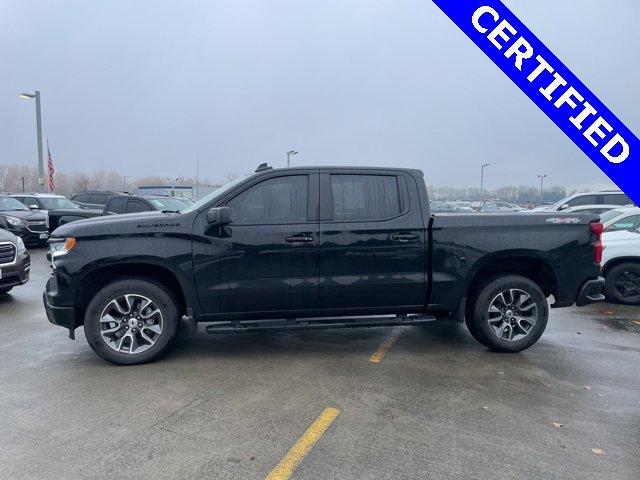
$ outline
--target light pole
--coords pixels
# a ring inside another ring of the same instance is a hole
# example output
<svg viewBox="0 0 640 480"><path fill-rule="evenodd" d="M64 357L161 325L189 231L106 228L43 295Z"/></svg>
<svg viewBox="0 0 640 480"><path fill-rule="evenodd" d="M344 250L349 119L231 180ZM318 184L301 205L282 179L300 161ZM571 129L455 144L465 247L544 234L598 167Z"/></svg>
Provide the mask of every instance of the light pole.
<svg viewBox="0 0 640 480"><path fill-rule="evenodd" d="M294 150L291 150L286 153L287 157L287 167L291 166L290 165L290 156L298 154L298 152Z"/></svg>
<svg viewBox="0 0 640 480"><path fill-rule="evenodd" d="M480 187L481 205L481 209L484 205L484 194L483 190L484 186L484 168L490 165L489 163L486 163L481 165L481 180Z"/></svg>
<svg viewBox="0 0 640 480"><path fill-rule="evenodd" d="M46 192L45 186L44 175L43 150L42 141L41 103L40 91L36 91L32 94L28 93L22 93L18 95L22 98L29 99L35 99L36 109L37 139L38 163L38 188L39 192Z"/></svg>
<svg viewBox="0 0 640 480"><path fill-rule="evenodd" d="M549 175L545 174L538 174L537 176L540 180L540 199L541 205L543 202L543 184L544 178L545 178Z"/></svg>

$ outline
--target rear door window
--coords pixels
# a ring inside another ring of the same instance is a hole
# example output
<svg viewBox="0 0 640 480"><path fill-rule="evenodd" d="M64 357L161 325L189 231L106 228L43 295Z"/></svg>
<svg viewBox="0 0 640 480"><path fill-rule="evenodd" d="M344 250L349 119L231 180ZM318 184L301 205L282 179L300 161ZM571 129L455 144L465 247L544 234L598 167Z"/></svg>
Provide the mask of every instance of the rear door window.
<svg viewBox="0 0 640 480"><path fill-rule="evenodd" d="M104 194L92 194L90 197L90 201L86 203L88 203L100 205L105 205L108 197L108 195Z"/></svg>
<svg viewBox="0 0 640 480"><path fill-rule="evenodd" d="M110 213L116 214L120 214L125 213L125 205L126 197L113 197L110 201L106 210Z"/></svg>
<svg viewBox="0 0 640 480"><path fill-rule="evenodd" d="M392 218L401 214L400 193L397 177L389 175L331 174L331 189L334 221L351 221L382 220Z"/></svg>
<svg viewBox="0 0 640 480"><path fill-rule="evenodd" d="M632 202L627 195L621 194L605 194L603 199L603 203L609 205L620 205L622 206L631 204Z"/></svg>

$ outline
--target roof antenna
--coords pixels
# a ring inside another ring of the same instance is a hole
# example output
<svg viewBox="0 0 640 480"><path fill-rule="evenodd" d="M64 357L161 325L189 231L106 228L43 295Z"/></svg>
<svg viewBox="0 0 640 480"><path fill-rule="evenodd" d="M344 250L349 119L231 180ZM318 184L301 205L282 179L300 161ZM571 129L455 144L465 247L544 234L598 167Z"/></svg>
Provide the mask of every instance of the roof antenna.
<svg viewBox="0 0 640 480"><path fill-rule="evenodd" d="M274 168L270 166L266 163L263 163L259 165L255 171L255 173L273 169Z"/></svg>

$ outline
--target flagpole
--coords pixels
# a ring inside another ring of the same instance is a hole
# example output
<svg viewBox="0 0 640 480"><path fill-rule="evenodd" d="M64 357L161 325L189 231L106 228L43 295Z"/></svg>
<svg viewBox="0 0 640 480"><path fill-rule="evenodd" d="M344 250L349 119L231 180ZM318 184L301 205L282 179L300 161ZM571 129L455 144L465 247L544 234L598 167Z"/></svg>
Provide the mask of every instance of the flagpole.
<svg viewBox="0 0 640 480"><path fill-rule="evenodd" d="M48 137L46 140L48 158L47 159L47 189L49 193L53 193L51 191L50 168L51 156L50 151Z"/></svg>

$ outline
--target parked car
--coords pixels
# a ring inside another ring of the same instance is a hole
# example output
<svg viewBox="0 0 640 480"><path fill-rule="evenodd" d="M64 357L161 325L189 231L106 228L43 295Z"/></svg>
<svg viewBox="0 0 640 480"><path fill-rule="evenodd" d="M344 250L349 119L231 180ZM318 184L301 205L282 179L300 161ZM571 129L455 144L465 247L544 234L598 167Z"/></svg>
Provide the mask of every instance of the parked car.
<svg viewBox="0 0 640 480"><path fill-rule="evenodd" d="M118 195L110 198L104 208L103 214L106 215L141 212L148 211L166 211L179 212L186 209L187 205L174 197L164 196L147 196L125 195Z"/></svg>
<svg viewBox="0 0 640 480"><path fill-rule="evenodd" d="M636 207L624 207L610 210L601 215L601 223L603 223L605 232L624 230L636 230L640 228L640 208Z"/></svg>
<svg viewBox="0 0 640 480"><path fill-rule="evenodd" d="M520 215L430 214L428 197L422 171L396 168L291 168L274 170L261 166L255 175L225 185L181 213L148 212L83 220L58 227L49 245L53 270L43 295L49 321L68 329L72 339L76 328L83 325L87 341L97 354L113 363L132 364L154 360L171 348L182 319L194 331L197 322L209 322L208 333L392 325L419 325L449 311L465 322L474 338L493 350L512 353L533 346L545 329L549 311L547 297L554 295L553 308L584 304L603 299L599 271L601 226L593 214L572 214L568 223L564 214Z"/></svg>
<svg viewBox="0 0 640 480"><path fill-rule="evenodd" d="M77 204L80 208L89 209L102 210L110 198L115 196L128 195L124 192L106 191L84 191L86 192L81 192L70 197L70 200Z"/></svg>
<svg viewBox="0 0 640 480"><path fill-rule="evenodd" d="M17 200L8 195L0 195L0 228L7 230L21 238L26 245L41 245L46 243L49 237L48 228L48 216L42 213L32 211L26 206Z"/></svg>
<svg viewBox="0 0 640 480"><path fill-rule="evenodd" d="M635 229L606 232L603 236L603 242L604 248L602 264L602 273L606 280L605 289L607 297L611 300L625 304L640 305L640 229Z"/></svg>
<svg viewBox="0 0 640 480"><path fill-rule="evenodd" d="M50 233L60 225L85 218L90 218L102 215L102 210L88 209L81 208L76 204L63 196L54 194L30 193L24 193L22 194L13 194L12 197L19 201L32 210L41 212L48 215Z"/></svg>
<svg viewBox="0 0 640 480"><path fill-rule="evenodd" d="M21 238L6 230L0 228L0 295L7 294L13 287L27 283L29 279L30 267L30 257Z"/></svg>
<svg viewBox="0 0 640 480"><path fill-rule="evenodd" d="M544 206L535 208L531 211L562 211L572 207L588 205L613 205L617 207L630 205L633 206L634 202L623 192L619 190L605 190L596 192L587 192L577 193L570 195L550 206Z"/></svg>
<svg viewBox="0 0 640 480"><path fill-rule="evenodd" d="M434 213L473 213L476 211L469 207L462 206L455 202L439 201L432 201L431 204L431 211Z"/></svg>
<svg viewBox="0 0 640 480"><path fill-rule="evenodd" d="M522 208L515 205L507 202L497 201L488 201L483 204L480 211L485 213L496 212L517 212L523 210Z"/></svg>
<svg viewBox="0 0 640 480"><path fill-rule="evenodd" d="M604 213L614 209L619 208L619 206L613 205L582 205L578 206L572 207L562 210L563 213L590 213L600 215Z"/></svg>

